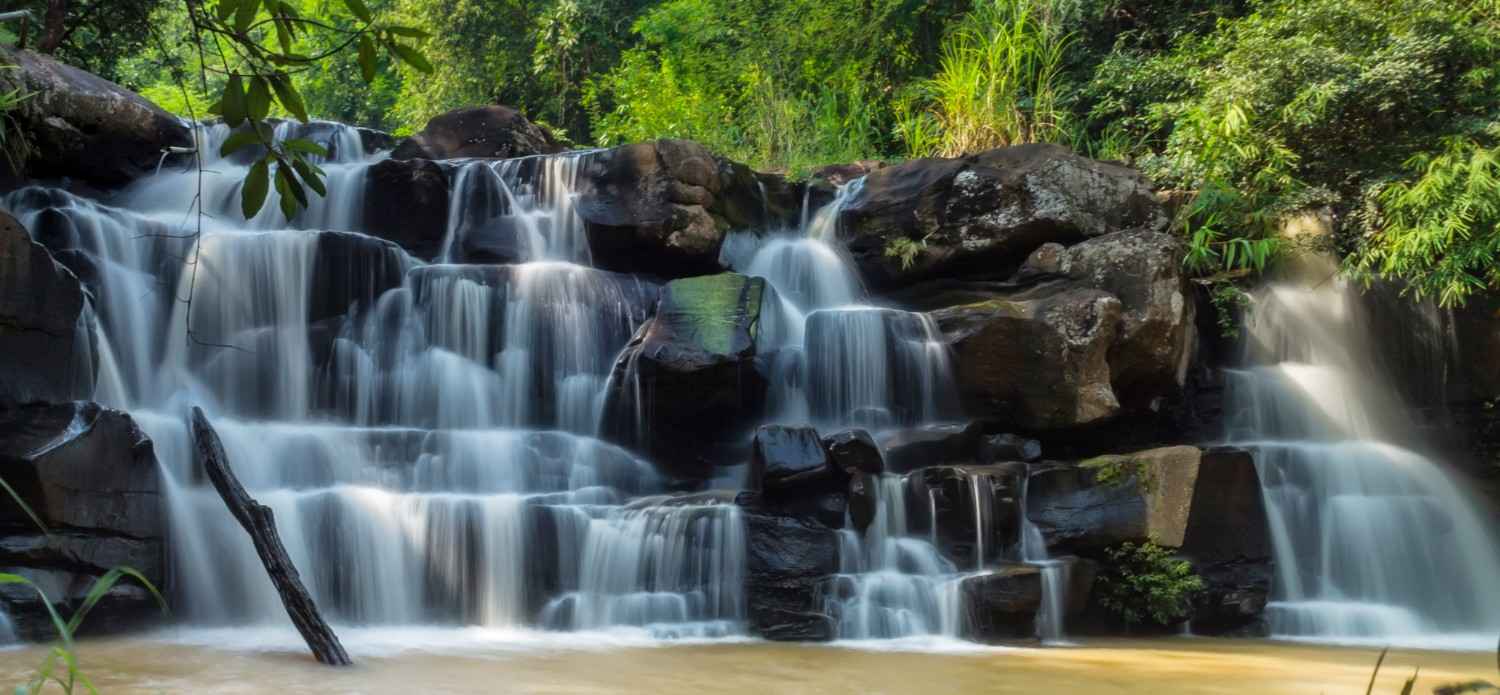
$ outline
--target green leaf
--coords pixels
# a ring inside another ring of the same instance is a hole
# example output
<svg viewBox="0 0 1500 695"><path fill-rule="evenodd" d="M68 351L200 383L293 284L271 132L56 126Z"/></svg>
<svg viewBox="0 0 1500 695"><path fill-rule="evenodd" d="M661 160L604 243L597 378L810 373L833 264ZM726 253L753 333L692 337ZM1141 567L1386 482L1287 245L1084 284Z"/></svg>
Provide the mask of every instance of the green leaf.
<svg viewBox="0 0 1500 695"><path fill-rule="evenodd" d="M239 4L240 0L220 0L217 9L217 17L222 22L227 21L236 11Z"/></svg>
<svg viewBox="0 0 1500 695"><path fill-rule="evenodd" d="M417 70L424 73L432 73L434 69L430 62L419 52L415 49L409 46L394 42L389 42L389 47L402 61L408 64Z"/></svg>
<svg viewBox="0 0 1500 695"><path fill-rule="evenodd" d="M221 157L226 157L244 148L261 143L261 139L255 131L247 129L234 132L227 138L221 146L219 153Z"/></svg>
<svg viewBox="0 0 1500 695"><path fill-rule="evenodd" d="M261 0L239 0L239 4L235 16L234 30L241 34L245 33L253 22L261 3Z"/></svg>
<svg viewBox="0 0 1500 695"><path fill-rule="evenodd" d="M16 503L23 511L43 533L49 533L46 525L30 506L24 500L3 478L0 478L0 486Z"/></svg>
<svg viewBox="0 0 1500 695"><path fill-rule="evenodd" d="M277 39L283 54L291 53L293 36L292 28L292 24L278 14L275 19L274 23Z"/></svg>
<svg viewBox="0 0 1500 695"><path fill-rule="evenodd" d="M17 584L30 587L38 594L47 610L60 639L68 649L72 649L72 634L68 629L67 623L63 621L50 600L41 588L23 576L7 573L0 573L0 584Z"/></svg>
<svg viewBox="0 0 1500 695"><path fill-rule="evenodd" d="M307 186L313 189L319 196L326 197L327 193L326 187L317 172L307 163L300 159L294 159L292 163L296 172Z"/></svg>
<svg viewBox="0 0 1500 695"><path fill-rule="evenodd" d="M245 93L242 78L238 75L231 75L227 80L220 103L222 116L225 123L231 127L236 127L245 121L246 115Z"/></svg>
<svg viewBox="0 0 1500 695"><path fill-rule="evenodd" d="M165 614L167 610L167 602L154 585L140 572L128 566L120 566L110 569L107 573L96 579L80 606L74 613L67 624L69 634L75 634L87 615L104 595L123 578L128 577L134 578L146 588L155 598Z"/></svg>
<svg viewBox="0 0 1500 695"><path fill-rule="evenodd" d="M270 89L266 79L260 76L254 76L250 81L246 104L247 116L251 119L257 121L263 120L268 116L271 102Z"/></svg>
<svg viewBox="0 0 1500 695"><path fill-rule="evenodd" d="M366 4L361 0L343 0L344 4L349 10L353 14L359 19L367 23L371 21L372 16Z"/></svg>
<svg viewBox="0 0 1500 695"><path fill-rule="evenodd" d="M247 220L253 218L260 210L264 204L269 190L269 180L268 159L263 157L252 166L243 183L242 192L242 214Z"/></svg>
<svg viewBox="0 0 1500 695"><path fill-rule="evenodd" d="M305 106L301 96L292 84L291 80L285 73L279 73L270 77L270 82L278 100L286 109L300 121L304 123L309 121Z"/></svg>
<svg viewBox="0 0 1500 695"><path fill-rule="evenodd" d="M363 79L367 83L372 82L376 75L377 59L375 47L368 34L361 34L358 43L358 59Z"/></svg>
<svg viewBox="0 0 1500 695"><path fill-rule="evenodd" d="M275 185L278 192L280 209L284 217L289 221L295 217L298 211L297 202L293 195L293 187L300 189L295 183L288 184L289 177L283 175L286 170L284 166L278 168Z"/></svg>
<svg viewBox="0 0 1500 695"><path fill-rule="evenodd" d="M282 144L283 149L292 152L317 155L325 158L329 156L328 150L324 147L310 140L302 138L286 139Z"/></svg>
<svg viewBox="0 0 1500 695"><path fill-rule="evenodd" d="M418 28L405 26L393 25L384 27L387 32L392 35L422 39L426 39L432 35L428 32Z"/></svg>
<svg viewBox="0 0 1500 695"><path fill-rule="evenodd" d="M301 207L306 207L309 202L304 188L296 179L292 167L283 161L278 161L277 173L278 179L278 190L282 190L281 186L284 182L285 189L283 193L289 193Z"/></svg>

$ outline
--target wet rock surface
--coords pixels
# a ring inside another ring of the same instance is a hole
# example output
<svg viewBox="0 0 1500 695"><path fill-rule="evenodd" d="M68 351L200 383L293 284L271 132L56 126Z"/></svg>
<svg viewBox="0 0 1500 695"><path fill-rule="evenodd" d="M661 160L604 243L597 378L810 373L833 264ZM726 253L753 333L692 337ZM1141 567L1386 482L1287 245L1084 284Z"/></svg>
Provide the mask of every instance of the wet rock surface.
<svg viewBox="0 0 1500 695"><path fill-rule="evenodd" d="M0 352L6 356L0 363L0 404L36 401L64 401L88 396L93 390L93 319L85 290L75 274L57 262L45 247L32 240L26 229L10 215L0 211Z"/></svg>

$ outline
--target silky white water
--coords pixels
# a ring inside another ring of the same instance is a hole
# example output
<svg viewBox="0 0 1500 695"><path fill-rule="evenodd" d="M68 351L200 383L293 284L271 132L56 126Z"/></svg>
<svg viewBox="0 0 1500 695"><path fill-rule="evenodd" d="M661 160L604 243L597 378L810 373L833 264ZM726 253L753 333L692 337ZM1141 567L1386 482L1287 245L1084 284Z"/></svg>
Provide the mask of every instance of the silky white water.
<svg viewBox="0 0 1500 695"><path fill-rule="evenodd" d="M725 503L675 504L651 463L593 437L612 359L651 313L658 289L652 282L591 269L581 223L572 209L577 168L587 153L513 160L452 163L454 212L441 264L422 264L393 245L360 235L365 171L385 154L365 152L358 132L343 125L278 125L276 137L309 136L328 145L328 194L291 221L281 219L274 190L263 211L247 222L238 217L238 189L249 159L215 155L229 131L221 126L198 128L205 170L167 168L100 202L37 186L8 194L3 205L51 247L74 250L87 260L98 314L96 399L129 409L151 438L163 467L171 531L171 580L177 617L199 626L285 626L285 613L247 538L198 471L185 415L190 405L204 406L223 441L232 468L254 497L274 510L281 538L318 604L336 624L411 629L429 625L467 625L496 630L630 631L649 638L735 635L743 631L745 537L739 510Z"/></svg>
<svg viewBox="0 0 1500 695"><path fill-rule="evenodd" d="M1402 337L1369 334L1357 291L1335 278L1319 282L1274 284L1257 293L1246 324L1250 367L1228 373L1229 439L1253 450L1261 479L1275 553L1276 577L1267 617L1274 637L1328 641L1490 649L1500 625L1500 596L1493 589L1500 572L1500 547L1484 518L1441 464L1416 451L1397 396L1381 377L1383 371L1369 347L1375 340L1398 340ZM1329 266L1318 280L1333 275Z"/></svg>

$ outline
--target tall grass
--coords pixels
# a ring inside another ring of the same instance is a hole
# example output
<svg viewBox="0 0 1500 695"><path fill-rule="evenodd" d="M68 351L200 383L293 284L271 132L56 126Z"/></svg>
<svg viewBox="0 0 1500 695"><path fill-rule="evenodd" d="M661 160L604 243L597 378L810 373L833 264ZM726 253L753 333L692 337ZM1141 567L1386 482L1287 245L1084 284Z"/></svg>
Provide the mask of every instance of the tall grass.
<svg viewBox="0 0 1500 695"><path fill-rule="evenodd" d="M926 108L902 114L895 128L897 137L903 140L911 156L957 156L1002 146L1041 142L1057 142L1067 140L1068 115L1061 101L1062 61L1071 39L1056 26L1051 0L978 0L973 10L944 41L938 74L923 84L928 98Z"/></svg>

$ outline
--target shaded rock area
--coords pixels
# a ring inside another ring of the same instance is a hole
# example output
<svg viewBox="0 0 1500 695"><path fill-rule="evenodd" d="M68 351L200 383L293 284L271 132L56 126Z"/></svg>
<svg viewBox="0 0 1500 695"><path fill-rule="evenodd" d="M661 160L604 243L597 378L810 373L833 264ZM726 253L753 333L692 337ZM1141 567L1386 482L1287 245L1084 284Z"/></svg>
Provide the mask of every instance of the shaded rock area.
<svg viewBox="0 0 1500 695"><path fill-rule="evenodd" d="M865 177L861 193L844 209L841 222L853 258L872 289L887 290L938 277L1005 279L1036 248L1045 242L1073 243L1119 230L1164 230L1168 219L1146 179L1133 169L1088 159L1056 145L1025 145L993 150L957 159L920 159L873 171ZM885 255L885 248L898 237L926 244L909 268Z"/></svg>
<svg viewBox="0 0 1500 695"><path fill-rule="evenodd" d="M511 158L560 152L564 149L551 133L530 121L516 109L502 105L488 105L455 109L431 118L421 131L399 142L391 153L392 159L403 160L414 159Z"/></svg>
<svg viewBox="0 0 1500 695"><path fill-rule="evenodd" d="M983 413L1024 428L1055 429L1087 425L1116 416L1121 408L1110 383L1109 351L1118 330L1122 304L1113 296L1100 290L1047 286L1003 300L998 299L934 312L939 324L953 345L960 396L968 412Z"/></svg>
<svg viewBox="0 0 1500 695"><path fill-rule="evenodd" d="M43 55L25 50L8 50L6 60L17 67L0 73L0 88L18 89L32 94L10 116L19 135L28 144L25 162L17 176L34 178L76 178L97 186L118 186L154 170L169 147L190 148L193 144L191 133L180 120L139 95L116 84Z"/></svg>
<svg viewBox="0 0 1500 695"><path fill-rule="evenodd" d="M923 468L907 476L908 498L907 519L918 520L916 528L935 540L938 550L958 567L976 569L1003 559L1007 551L1018 547L1020 539L1021 505L1027 466L1022 463L1002 463L989 465L945 466ZM989 545L980 547L980 537Z"/></svg>
<svg viewBox="0 0 1500 695"><path fill-rule="evenodd" d="M449 175L443 166L430 160L420 159L404 160L388 159L372 165L367 171L363 207L364 228L367 233L395 242L413 256L426 260L433 260L441 250L448 223L449 209Z"/></svg>
<svg viewBox="0 0 1500 695"><path fill-rule="evenodd" d="M963 606L961 636L983 643L1034 637L1035 619L1042 600L1042 580L1040 570L1033 566L1010 565L986 573L964 578L959 585L960 605Z"/></svg>
<svg viewBox="0 0 1500 695"><path fill-rule="evenodd" d="M708 477L714 462L703 458L708 449L754 422L765 400L766 380L755 367L755 338L759 330L761 301L766 285L764 279L726 273L673 281L663 286L654 318L645 323L615 361L606 398L606 430L619 440L631 443L650 454L673 473L687 477Z"/></svg>
<svg viewBox="0 0 1500 695"><path fill-rule="evenodd" d="M586 228L595 264L601 268L674 277L716 272L720 267L719 250L729 229L777 227L796 219L801 201L800 191L776 176L755 173L743 165L718 157L698 143L684 140L659 140L607 149L586 156L583 189L576 208Z"/></svg>
<svg viewBox="0 0 1500 695"><path fill-rule="evenodd" d="M760 512L751 507L745 513L747 529L747 573L746 588L749 629L754 634L774 641L827 641L836 637L836 627L832 619L824 613L820 599L822 590L838 567L837 540L834 532L821 524L791 517Z"/></svg>
<svg viewBox="0 0 1500 695"><path fill-rule="evenodd" d="M120 564L138 569L158 587L165 587L166 564L164 506L160 498L159 471L153 445L129 415L88 402L48 405L38 404L0 409L0 474L47 526L44 534L19 507L8 500L0 506L0 571L18 573L38 583L66 614L87 594L95 578ZM128 580L117 584L90 614L85 630L104 632L131 627L160 614L160 608L145 589ZM43 640L56 637L45 607L30 588L17 585L0 586L0 597L23 639Z"/></svg>
<svg viewBox="0 0 1500 695"><path fill-rule="evenodd" d="M0 404L36 401L65 401L88 396L92 392L94 371L93 320L86 291L75 274L57 262L45 247L32 240L26 229L12 216L0 211L0 355Z"/></svg>

